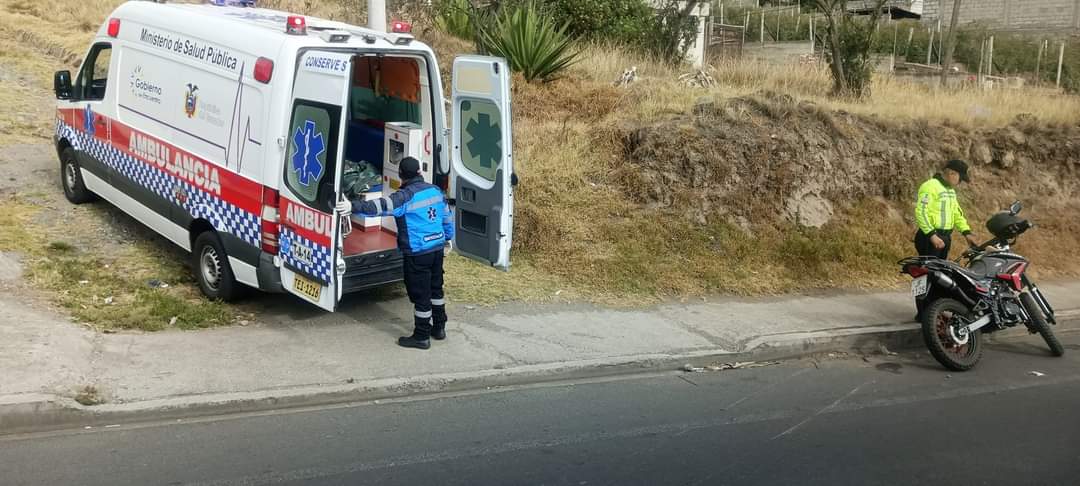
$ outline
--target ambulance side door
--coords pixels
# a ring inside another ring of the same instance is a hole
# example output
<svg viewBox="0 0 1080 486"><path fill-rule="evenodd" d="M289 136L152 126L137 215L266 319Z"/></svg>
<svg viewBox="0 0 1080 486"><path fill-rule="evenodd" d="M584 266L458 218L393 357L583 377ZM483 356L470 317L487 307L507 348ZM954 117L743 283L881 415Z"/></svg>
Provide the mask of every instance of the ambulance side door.
<svg viewBox="0 0 1080 486"><path fill-rule="evenodd" d="M513 175L510 74L506 61L501 58L481 56L462 56L455 59L453 68L451 152L455 207L455 248L460 254L504 270L509 270L513 223Z"/></svg>
<svg viewBox="0 0 1080 486"><path fill-rule="evenodd" d="M308 50L300 54L291 101L291 114L285 141L286 152L280 186L280 240L281 276L283 287L289 292L328 311L334 311L341 296L341 281L345 268L342 252L341 218L335 216L334 207L341 184L340 167L343 157L348 93L351 71L351 56L347 54Z"/></svg>

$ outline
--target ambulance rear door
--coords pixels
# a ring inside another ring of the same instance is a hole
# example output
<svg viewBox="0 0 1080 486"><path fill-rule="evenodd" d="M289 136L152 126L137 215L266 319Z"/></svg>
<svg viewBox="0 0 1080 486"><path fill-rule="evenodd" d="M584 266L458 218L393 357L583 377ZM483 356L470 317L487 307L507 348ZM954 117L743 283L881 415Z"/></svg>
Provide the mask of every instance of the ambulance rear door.
<svg viewBox="0 0 1080 486"><path fill-rule="evenodd" d="M351 54L312 50L302 51L298 63L291 101L291 114L285 141L286 153L280 187L280 240L281 276L283 287L289 292L328 311L334 311L341 297L345 265L342 253L342 218L335 217L334 208L341 182L339 165L343 161L344 131L351 70Z"/></svg>
<svg viewBox="0 0 1080 486"><path fill-rule="evenodd" d="M456 205L455 212L455 248L460 254L489 264L503 270L509 270L513 220L513 177L510 72L504 59L484 56L462 56L455 59L453 71L451 148Z"/></svg>

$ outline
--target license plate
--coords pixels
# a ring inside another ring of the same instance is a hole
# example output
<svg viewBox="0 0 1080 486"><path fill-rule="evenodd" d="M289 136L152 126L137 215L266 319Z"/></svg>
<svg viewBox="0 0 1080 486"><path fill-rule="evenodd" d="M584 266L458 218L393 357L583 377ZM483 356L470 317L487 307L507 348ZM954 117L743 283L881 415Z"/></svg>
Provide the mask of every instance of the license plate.
<svg viewBox="0 0 1080 486"><path fill-rule="evenodd" d="M924 275L913 280L912 285L912 295L917 298L922 296L926 294L929 289L928 278Z"/></svg>
<svg viewBox="0 0 1080 486"><path fill-rule="evenodd" d="M294 275L294 289L301 294L310 298L315 301L319 301L321 295L322 285L316 282L314 282L299 275Z"/></svg>

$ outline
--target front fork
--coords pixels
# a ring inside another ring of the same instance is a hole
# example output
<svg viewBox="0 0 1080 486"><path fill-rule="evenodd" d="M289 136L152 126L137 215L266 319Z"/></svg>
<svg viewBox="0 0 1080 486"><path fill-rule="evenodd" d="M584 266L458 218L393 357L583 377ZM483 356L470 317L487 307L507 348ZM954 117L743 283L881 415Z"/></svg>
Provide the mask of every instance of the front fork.
<svg viewBox="0 0 1080 486"><path fill-rule="evenodd" d="M1042 293L1040 289L1034 283L1029 280L1025 274L1023 277L1023 282L1028 291L1033 297L1048 322L1056 326L1056 321L1054 311L1049 302Z"/></svg>

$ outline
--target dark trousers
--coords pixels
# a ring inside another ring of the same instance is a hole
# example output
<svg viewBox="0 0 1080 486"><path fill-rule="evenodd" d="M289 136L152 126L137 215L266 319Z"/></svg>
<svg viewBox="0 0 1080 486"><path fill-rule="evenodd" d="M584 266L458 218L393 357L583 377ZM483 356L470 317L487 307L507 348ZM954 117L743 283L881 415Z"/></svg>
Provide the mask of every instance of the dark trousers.
<svg viewBox="0 0 1080 486"><path fill-rule="evenodd" d="M938 231L929 235L925 234L921 230L917 230L914 240L914 244L919 256L927 256L948 259L949 254L951 247L951 238L952 232ZM931 236L936 233L945 243L944 249L939 250L934 247ZM918 311L917 318L921 320L925 306L922 300L916 299L916 306Z"/></svg>
<svg viewBox="0 0 1080 486"><path fill-rule="evenodd" d="M444 256L442 251L421 255L404 257L404 280L410 301L414 306L414 320L415 324L414 337L420 339L429 339L433 327L442 330L447 323L443 286L443 266Z"/></svg>
<svg viewBox="0 0 1080 486"><path fill-rule="evenodd" d="M952 232L938 231L929 235L925 234L921 230L917 230L914 240L915 248L919 256L931 256L944 259L948 259L949 254L951 247L951 240ZM936 233L945 243L945 247L940 250L934 247L930 237Z"/></svg>

